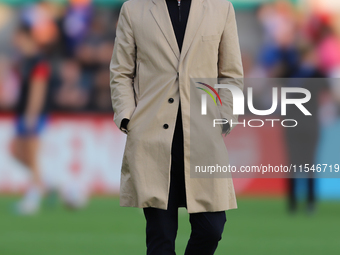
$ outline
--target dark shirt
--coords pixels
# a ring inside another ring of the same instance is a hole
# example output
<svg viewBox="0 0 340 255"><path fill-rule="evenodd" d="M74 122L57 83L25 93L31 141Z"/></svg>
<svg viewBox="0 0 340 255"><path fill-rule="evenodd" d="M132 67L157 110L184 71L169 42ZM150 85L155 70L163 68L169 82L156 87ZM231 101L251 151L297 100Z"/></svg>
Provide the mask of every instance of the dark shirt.
<svg viewBox="0 0 340 255"><path fill-rule="evenodd" d="M173 172L173 176L177 181L177 185L184 188L184 180L183 176L184 170L180 171L184 166L183 130L181 108L181 102L179 102L175 127L172 143L171 156L172 154L172 163L173 167L178 171ZM179 8L177 0L165 0L168 8L169 14L174 32L180 52L182 48L185 32L191 4L191 0L182 0ZM184 206L184 201L182 201L185 197L185 195L182 195L180 204Z"/></svg>
<svg viewBox="0 0 340 255"><path fill-rule="evenodd" d="M41 85L32 84L31 81L37 78L46 81L46 86L48 86L47 91L47 95L45 98L40 114L41 115L47 114L50 104L48 99L51 93L50 86L49 87L50 79L50 74L51 70L50 66L48 62L44 57L40 55L36 55L29 58L24 59L21 64L20 72L21 78L21 87L17 106L16 107L16 114L20 116L20 115L24 115L26 110L29 99L29 92L31 86L39 86Z"/></svg>
<svg viewBox="0 0 340 255"><path fill-rule="evenodd" d="M177 0L166 0L166 2L170 18L171 18L172 26L174 30L174 31L180 52L181 51L183 42L188 18L191 4L191 0L181 0L180 6L178 6L178 4Z"/></svg>

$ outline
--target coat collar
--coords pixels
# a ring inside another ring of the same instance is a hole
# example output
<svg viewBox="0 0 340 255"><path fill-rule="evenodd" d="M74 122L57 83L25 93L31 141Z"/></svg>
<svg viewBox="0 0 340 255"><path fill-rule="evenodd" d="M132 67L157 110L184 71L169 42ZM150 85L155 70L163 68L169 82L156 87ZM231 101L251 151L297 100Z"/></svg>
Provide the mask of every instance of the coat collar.
<svg viewBox="0 0 340 255"><path fill-rule="evenodd" d="M205 0L192 0L186 28L181 52L179 50L175 35L167 8L165 0L152 0L153 4L150 9L151 12L154 18L161 30L173 52L179 61L181 62L184 58L189 48L192 43L194 37L203 19L205 10Z"/></svg>

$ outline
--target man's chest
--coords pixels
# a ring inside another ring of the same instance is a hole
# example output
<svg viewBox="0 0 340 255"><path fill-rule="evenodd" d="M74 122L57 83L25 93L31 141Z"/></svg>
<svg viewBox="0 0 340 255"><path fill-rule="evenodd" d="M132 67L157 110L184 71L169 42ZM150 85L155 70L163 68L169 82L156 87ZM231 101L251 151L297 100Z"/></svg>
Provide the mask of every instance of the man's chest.
<svg viewBox="0 0 340 255"><path fill-rule="evenodd" d="M217 47L221 38L227 16L216 15L210 10L206 10L203 16L199 16L196 12L196 15L191 8L185 23L182 19L182 22L187 24L180 25L176 20L175 22L176 16L175 14L172 22L170 14L166 8L163 13L154 12L147 10L132 18L132 22L135 42L138 49L143 49L143 51L153 50L165 47L167 43L173 46L179 42L183 44L187 43L188 48L191 43L199 44L203 48L215 46Z"/></svg>

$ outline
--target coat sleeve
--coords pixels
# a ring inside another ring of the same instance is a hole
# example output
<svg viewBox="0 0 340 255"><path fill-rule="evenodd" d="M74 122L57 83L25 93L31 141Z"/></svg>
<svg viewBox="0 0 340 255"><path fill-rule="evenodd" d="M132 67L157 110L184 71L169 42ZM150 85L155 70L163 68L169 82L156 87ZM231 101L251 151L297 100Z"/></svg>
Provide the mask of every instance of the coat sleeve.
<svg viewBox="0 0 340 255"><path fill-rule="evenodd" d="M226 21L222 35L219 47L218 66L218 76L220 84L226 84L235 85L243 91L243 68L242 64L236 20L235 15L235 11L233 6L229 1L229 7ZM233 123L227 132L228 135L235 126L235 124L238 120L238 116L233 114L233 98L231 93L229 89L223 88L222 90L221 87L218 91L223 105L218 104L219 110L220 108L221 117L227 119L229 123Z"/></svg>
<svg viewBox="0 0 340 255"><path fill-rule="evenodd" d="M126 2L123 3L119 16L113 52L110 64L110 80L111 98L114 115L114 121L117 126L122 132L126 133L126 129L121 129L121 123L124 118L129 119L134 111L136 106L134 96L133 81L135 70L135 62L136 50L134 36L128 11L126 6Z"/></svg>

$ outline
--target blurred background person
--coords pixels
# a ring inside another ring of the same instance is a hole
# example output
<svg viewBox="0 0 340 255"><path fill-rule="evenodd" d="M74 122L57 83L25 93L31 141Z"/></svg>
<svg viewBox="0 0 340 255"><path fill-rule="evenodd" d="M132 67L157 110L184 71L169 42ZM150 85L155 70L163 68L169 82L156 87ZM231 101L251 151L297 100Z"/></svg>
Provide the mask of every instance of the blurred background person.
<svg viewBox="0 0 340 255"><path fill-rule="evenodd" d="M16 209L19 214L32 214L38 211L42 197L45 191L43 182L42 181L38 164L39 136L46 124L49 109L50 93L50 89L49 82L51 74L51 67L49 61L44 54L43 50L46 45L46 37L42 41L34 35L34 31L31 26L22 24L16 33L14 41L21 54L21 64L20 68L21 82L21 89L16 111L17 116L16 131L16 137L13 144L13 152L15 157L30 170L32 178L29 187L21 201L17 205Z"/></svg>
<svg viewBox="0 0 340 255"><path fill-rule="evenodd" d="M64 17L62 23L62 29L61 29L64 42L63 47L64 52L65 56L69 57L73 57L76 50L83 41L88 31L88 28L90 24L93 13L93 9L91 0L69 0L69 4L66 9Z"/></svg>
<svg viewBox="0 0 340 255"><path fill-rule="evenodd" d="M311 168L316 162L316 153L320 131L319 111L320 107L320 98L327 87L326 76L330 77L338 65L338 52L340 48L330 22L331 16L321 13L319 9L314 9L311 13L299 10L291 3L287 1L277 1L260 6L258 13L258 18L263 27L264 35L263 49L260 53L260 63L268 78L285 78L276 81L283 87L299 87L304 88L311 92L312 98L305 106L313 116L306 116L294 105L287 105L287 118L297 120L298 124L295 128L284 128L286 138L288 159L289 163L295 165L297 173L290 173L287 180L288 212L293 213L297 212L298 193L304 190L307 198L306 209L308 213L314 213L316 206L316 194L315 175L313 169L306 173L305 164ZM297 95L289 95L289 98L302 98ZM269 83L269 87L274 85Z"/></svg>
<svg viewBox="0 0 340 255"><path fill-rule="evenodd" d="M283 82L285 87L291 86L297 88L303 88L307 90L311 93L311 100L303 105L311 114L311 116L306 116L294 105L287 105L287 111L286 118L291 119L298 120L298 125L293 128L286 128L285 130L288 155L288 160L295 168L294 172L289 173L288 184L288 212L295 213L298 208L298 192L305 191L304 194L306 197L306 204L305 208L307 213L311 214L315 212L317 199L315 180L316 178L315 169L316 159L317 147L319 142L320 132L319 110L320 108L321 97L328 88L328 82L325 78L324 74L318 70L315 60L315 53L313 48L307 47L301 55L299 67L291 78ZM296 95L289 95L289 98L303 98L304 94Z"/></svg>

